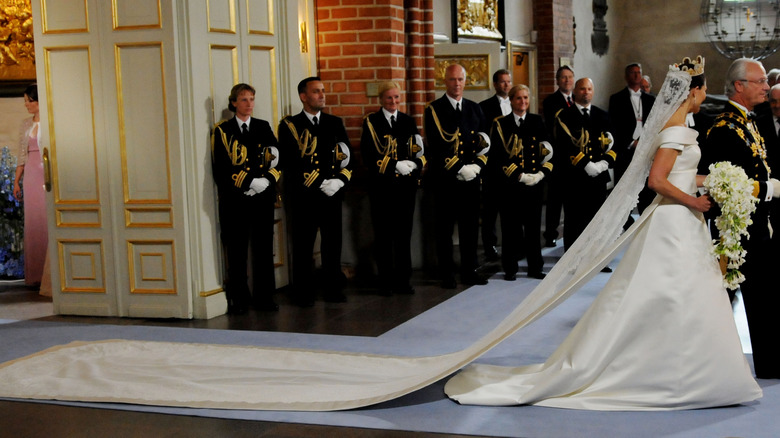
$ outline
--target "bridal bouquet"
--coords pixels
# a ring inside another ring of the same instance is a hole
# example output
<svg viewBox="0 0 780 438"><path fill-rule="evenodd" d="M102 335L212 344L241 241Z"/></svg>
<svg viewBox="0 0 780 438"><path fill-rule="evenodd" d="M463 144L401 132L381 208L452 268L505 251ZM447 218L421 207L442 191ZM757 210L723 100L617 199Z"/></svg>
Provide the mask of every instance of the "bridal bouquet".
<svg viewBox="0 0 780 438"><path fill-rule="evenodd" d="M742 234L748 237L747 228L752 222L751 215L755 210L758 200L752 193L754 188L753 180L749 179L742 168L734 165L729 162L719 162L709 166L709 173L704 182L704 186L708 191L710 196L719 204L721 211L715 222L719 232L720 240L713 241L713 252L715 256L720 258L722 267L725 259L726 265L724 272L723 285L729 289L736 289L745 278L739 268L745 260L746 253L740 242Z"/></svg>

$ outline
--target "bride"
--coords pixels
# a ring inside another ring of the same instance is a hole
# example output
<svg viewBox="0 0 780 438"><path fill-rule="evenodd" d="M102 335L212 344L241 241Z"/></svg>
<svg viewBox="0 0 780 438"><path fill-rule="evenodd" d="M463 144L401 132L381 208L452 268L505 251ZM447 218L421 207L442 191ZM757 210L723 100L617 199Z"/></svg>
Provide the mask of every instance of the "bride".
<svg viewBox="0 0 780 438"><path fill-rule="evenodd" d="M528 404L563 408L601 410L659 410L688 409L730 405L754 400L762 396L742 352L728 297L723 287L720 269L710 252L711 242L702 214L712 206L709 196L696 197L697 187L702 187L704 176L696 174L700 153L696 140L697 132L685 126L687 113L697 113L706 95L706 86L701 57L693 62L686 58L679 68L691 74L688 96L673 113L655 140L658 147L650 170L648 184L658 195L636 226L637 231L621 262L604 288L566 339L544 364L512 368L473 364L447 382L445 391L449 397L463 404L498 405Z"/></svg>
<svg viewBox="0 0 780 438"><path fill-rule="evenodd" d="M531 294L488 334L462 350L436 356L414 357L304 349L125 340L72 343L0 364L0 397L112 402L222 409L260 409L313 411L350 409L391 400L438 381L470 363L513 333L544 315L596 275L620 250L631 244L611 279L570 335L545 364L518 368L472 365L449 381L444 391L460 403L496 405L527 404L583 409L622 410L688 409L748 402L761 396L740 348L728 298L723 289L718 266L709 253L710 241L700 213L710 208L710 199L693 197L701 178L695 175L699 154L695 132L683 126L686 114L698 110L706 91L701 63L670 68L646 124L631 164L605 203L585 230ZM627 232L620 234L650 170L650 182L659 195Z"/></svg>

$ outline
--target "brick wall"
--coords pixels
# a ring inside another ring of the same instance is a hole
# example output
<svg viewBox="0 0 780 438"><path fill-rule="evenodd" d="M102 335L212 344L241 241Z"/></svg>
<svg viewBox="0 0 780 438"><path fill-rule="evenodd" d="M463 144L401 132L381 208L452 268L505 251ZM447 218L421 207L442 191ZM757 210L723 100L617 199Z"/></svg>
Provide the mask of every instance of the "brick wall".
<svg viewBox="0 0 780 438"><path fill-rule="evenodd" d="M422 114L424 104L433 94L433 79L432 0L317 0L318 71L326 87L328 112L342 117L353 145L358 146L363 115L379 109L378 97L369 97L366 93L367 85L386 80L398 81L406 93L404 97L405 104L404 112L417 116Z"/></svg>

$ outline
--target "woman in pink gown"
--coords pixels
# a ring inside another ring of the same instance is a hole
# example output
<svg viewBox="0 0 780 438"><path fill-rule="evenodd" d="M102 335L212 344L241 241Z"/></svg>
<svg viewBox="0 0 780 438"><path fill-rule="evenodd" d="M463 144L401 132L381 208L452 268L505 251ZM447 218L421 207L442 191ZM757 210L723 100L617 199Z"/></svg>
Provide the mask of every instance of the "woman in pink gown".
<svg viewBox="0 0 780 438"><path fill-rule="evenodd" d="M24 103L27 110L34 117L24 120L21 126L20 133L20 146L14 184L14 195L18 200L23 200L24 210L24 259L25 283L29 285L40 285L44 276L48 237L47 226L43 169L43 165L38 143L39 123L39 108L37 86L34 84L27 87L24 94ZM24 192L20 184L23 180Z"/></svg>

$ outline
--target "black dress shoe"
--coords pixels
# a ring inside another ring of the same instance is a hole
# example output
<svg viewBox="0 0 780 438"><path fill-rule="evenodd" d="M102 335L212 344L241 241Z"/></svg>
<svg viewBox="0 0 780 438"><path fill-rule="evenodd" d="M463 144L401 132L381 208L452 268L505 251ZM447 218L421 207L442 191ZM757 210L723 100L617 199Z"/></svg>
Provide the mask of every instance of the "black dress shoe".
<svg viewBox="0 0 780 438"><path fill-rule="evenodd" d="M248 306L242 303L233 303L228 305L228 314L233 315L241 315L246 314L248 310Z"/></svg>
<svg viewBox="0 0 780 438"><path fill-rule="evenodd" d="M395 294L404 295L412 295L415 293L415 289L410 285L406 285L394 289L393 291Z"/></svg>
<svg viewBox="0 0 780 438"><path fill-rule="evenodd" d="M295 305L302 308L309 308L314 306L315 302L314 298L308 295L302 296L295 296L292 300Z"/></svg>
<svg viewBox="0 0 780 438"><path fill-rule="evenodd" d="M482 276L476 273L470 273L462 276L462 283L468 285L488 285L488 280Z"/></svg>
<svg viewBox="0 0 780 438"><path fill-rule="evenodd" d="M613 271L611 267L607 266L606 266L600 271L603 273L612 273Z"/></svg>
<svg viewBox="0 0 780 438"><path fill-rule="evenodd" d="M327 292L323 295L323 299L327 302L334 303L343 303L347 302L347 297L343 292L339 291L331 291Z"/></svg>
<svg viewBox="0 0 780 438"><path fill-rule="evenodd" d="M545 245L545 247L556 247L557 245L557 240L555 239L547 239Z"/></svg>
<svg viewBox="0 0 780 438"><path fill-rule="evenodd" d="M448 277L444 279L443 279L441 283L441 287L444 289L454 289L458 286L454 277Z"/></svg>
<svg viewBox="0 0 780 438"><path fill-rule="evenodd" d="M261 311L278 311L280 306L276 303L271 297L264 299L254 303L253 306L256 310Z"/></svg>
<svg viewBox="0 0 780 438"><path fill-rule="evenodd" d="M515 281L516 279L516 273L505 273L504 276L504 280L507 281Z"/></svg>
<svg viewBox="0 0 780 438"><path fill-rule="evenodd" d="M385 297L393 296L391 295L393 294L391 289L387 287L380 287L378 290L378 295Z"/></svg>
<svg viewBox="0 0 780 438"><path fill-rule="evenodd" d="M546 273L542 271L537 271L535 272L529 272L528 275L529 278L540 279L540 280L545 278L547 274L548 273Z"/></svg>

